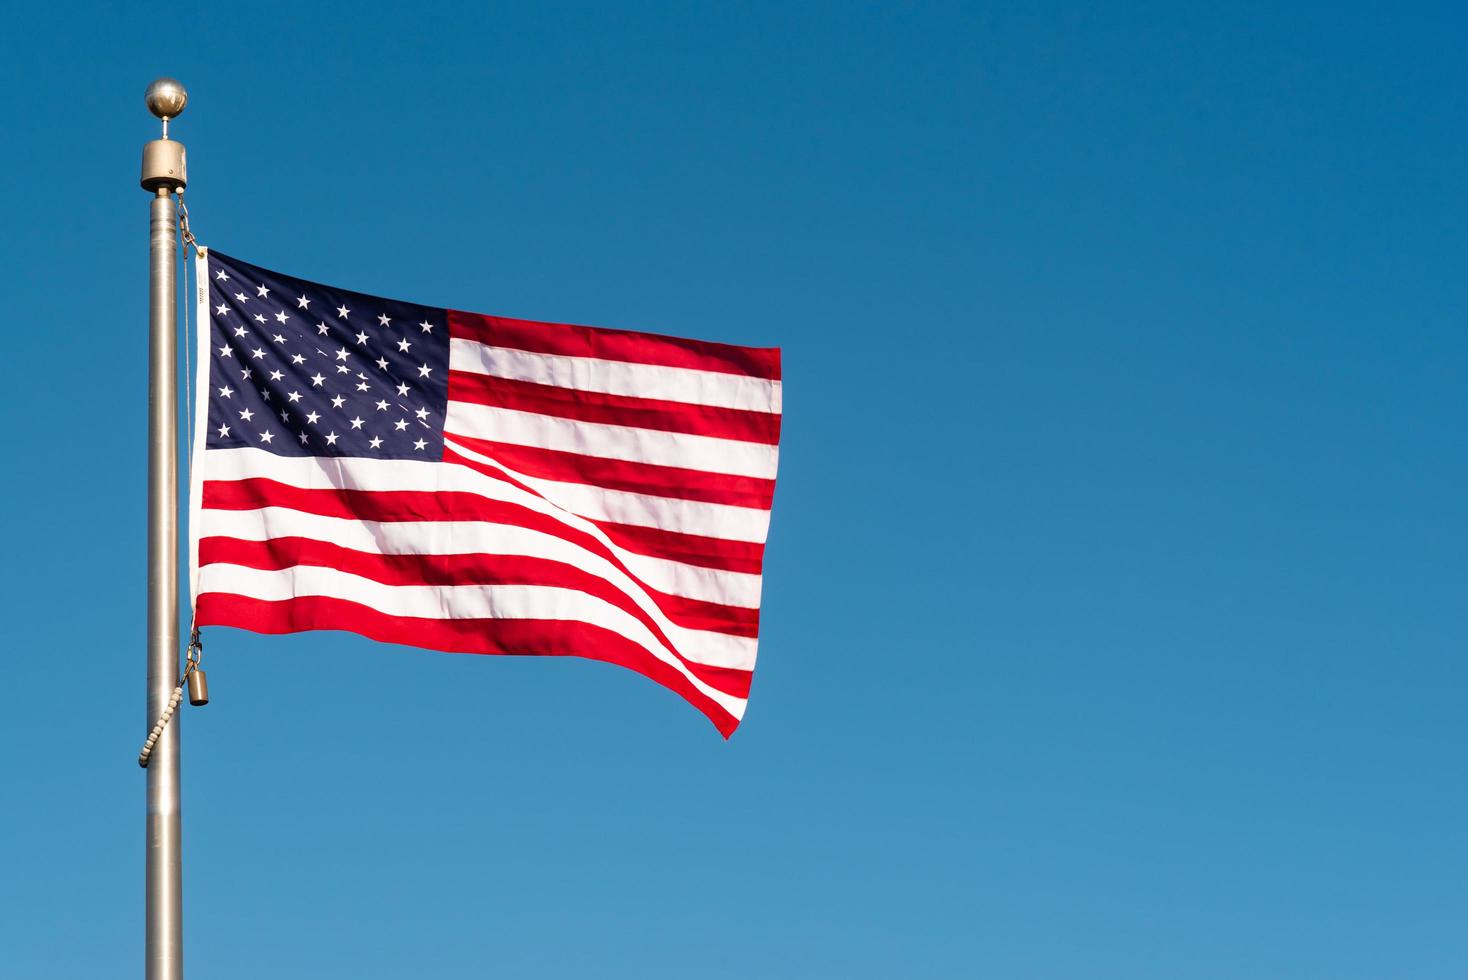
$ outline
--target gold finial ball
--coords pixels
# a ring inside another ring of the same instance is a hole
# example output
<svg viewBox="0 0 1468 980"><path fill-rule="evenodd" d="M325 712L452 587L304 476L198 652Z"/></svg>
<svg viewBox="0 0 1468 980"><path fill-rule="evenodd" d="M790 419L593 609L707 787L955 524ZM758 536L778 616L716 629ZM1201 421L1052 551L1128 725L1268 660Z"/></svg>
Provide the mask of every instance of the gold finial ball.
<svg viewBox="0 0 1468 980"><path fill-rule="evenodd" d="M150 112L157 117L165 120L177 118L185 108L188 98L185 88L176 79L165 77L154 80L148 87L145 94L145 102Z"/></svg>

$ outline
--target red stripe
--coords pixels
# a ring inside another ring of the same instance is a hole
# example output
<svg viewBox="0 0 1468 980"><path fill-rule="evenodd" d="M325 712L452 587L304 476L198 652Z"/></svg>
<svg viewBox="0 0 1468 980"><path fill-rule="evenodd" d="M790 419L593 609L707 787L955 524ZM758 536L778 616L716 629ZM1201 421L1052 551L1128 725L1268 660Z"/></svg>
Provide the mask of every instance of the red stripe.
<svg viewBox="0 0 1468 980"><path fill-rule="evenodd" d="M326 597L299 597L291 600L269 601L222 593L204 593L197 599L196 624L239 627L259 633L276 634L322 629L348 631L374 640L449 652L512 655L576 656L630 668L677 693L705 714L727 739L740 722L696 688L682 673L623 636L607 629L573 621L553 620L479 619L447 620L391 616L355 602Z"/></svg>
<svg viewBox="0 0 1468 980"><path fill-rule="evenodd" d="M648 333L514 319L449 310L447 314L451 337L472 340L489 345L547 354L592 358L707 371L775 380L780 380L780 350L776 348L751 348L685 339Z"/></svg>
<svg viewBox="0 0 1468 980"><path fill-rule="evenodd" d="M534 585L577 590L609 602L636 618L658 637L667 650L696 670L703 665L687 659L652 617L634 599L606 579L571 564L539 557L480 553L447 555L381 554L345 548L332 543L295 536L258 541L210 535L199 542L199 565L225 563L266 570L275 570L304 565L335 569L388 585L458 586L463 585ZM753 638L757 636L758 611L670 596L676 600L672 608L656 603L674 624L685 628Z"/></svg>
<svg viewBox="0 0 1468 980"><path fill-rule="evenodd" d="M448 437L520 474L541 479L589 485L605 489L767 510L772 506L775 480L716 473L654 464L633 462L487 440L449 432ZM444 459L468 464L469 460L446 449Z"/></svg>
<svg viewBox="0 0 1468 980"><path fill-rule="evenodd" d="M617 545L625 550L698 566L757 575L761 575L764 545L671 532L641 526L598 521L596 525Z"/></svg>
<svg viewBox="0 0 1468 980"><path fill-rule="evenodd" d="M580 390L455 370L449 374L448 399L569 419L775 445L779 442L781 416L777 414Z"/></svg>

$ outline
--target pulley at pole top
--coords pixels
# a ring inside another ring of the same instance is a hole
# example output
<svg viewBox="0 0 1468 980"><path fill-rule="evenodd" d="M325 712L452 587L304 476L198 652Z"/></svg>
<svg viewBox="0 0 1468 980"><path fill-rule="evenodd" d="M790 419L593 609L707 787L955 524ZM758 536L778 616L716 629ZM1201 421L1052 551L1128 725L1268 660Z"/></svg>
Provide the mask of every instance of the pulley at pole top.
<svg viewBox="0 0 1468 980"><path fill-rule="evenodd" d="M177 118L187 105L188 97L183 85L174 79L165 77L156 80L149 85L144 96L148 110L162 121L162 138L144 144L140 183L144 189L157 193L170 193L183 190L187 183L186 154L183 144L168 138L168 126L170 119Z"/></svg>

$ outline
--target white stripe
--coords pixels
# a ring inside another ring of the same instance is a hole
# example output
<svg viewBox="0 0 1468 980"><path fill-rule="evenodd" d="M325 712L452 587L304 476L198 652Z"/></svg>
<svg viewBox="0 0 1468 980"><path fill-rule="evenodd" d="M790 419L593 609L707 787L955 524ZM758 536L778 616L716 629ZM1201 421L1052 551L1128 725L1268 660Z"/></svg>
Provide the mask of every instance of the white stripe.
<svg viewBox="0 0 1468 980"><path fill-rule="evenodd" d="M445 442L451 449L467 458L502 469L559 507L587 518L729 540L765 543L771 518L768 510L620 491L583 484L540 479L526 475L492 457L469 449L449 437Z"/></svg>
<svg viewBox="0 0 1468 980"><path fill-rule="evenodd" d="M376 491L472 492L485 498L519 504L596 538L643 581L656 590L683 597L748 608L759 608L761 579L759 575L712 569L664 558L645 556L619 547L591 521L563 509L533 493L476 472L466 466L414 460L380 460L350 457L286 457L248 447L232 449L207 449L203 454L203 464L196 469L196 478L228 481L262 477L303 489L354 489ZM205 521L218 511L204 510L201 517Z"/></svg>
<svg viewBox="0 0 1468 980"><path fill-rule="evenodd" d="M462 338L450 339L450 371L461 371L573 389L779 414L782 398L781 382L724 373L575 356L538 353L488 345Z"/></svg>
<svg viewBox="0 0 1468 980"><path fill-rule="evenodd" d="M465 555L478 554L531 557L560 562L593 574L629 597L655 620L678 651L695 662L716 666L753 670L757 651L756 639L676 626L636 582L610 562L560 538L523 527L485 522L378 522L314 515L282 507L266 507L253 510L205 510L204 518L205 537L227 537L247 541L268 541L275 538L300 537L370 554L387 555ZM212 564L201 569L202 581L210 584Z"/></svg>
<svg viewBox="0 0 1468 980"><path fill-rule="evenodd" d="M444 431L449 434L591 456L717 473L773 479L777 470L778 446L690 434L582 421L464 402L449 401Z"/></svg>
<svg viewBox="0 0 1468 980"><path fill-rule="evenodd" d="M360 603L388 615L437 619L552 619L578 621L608 629L632 641L685 676L695 688L739 719L742 715L746 700L715 690L697 678L682 662L662 648L653 634L634 617L610 603L578 591L537 586L389 586L337 570L311 566L299 566L276 572L222 564L206 566L201 584L203 591L228 593L268 601L283 601L305 596L332 597Z"/></svg>

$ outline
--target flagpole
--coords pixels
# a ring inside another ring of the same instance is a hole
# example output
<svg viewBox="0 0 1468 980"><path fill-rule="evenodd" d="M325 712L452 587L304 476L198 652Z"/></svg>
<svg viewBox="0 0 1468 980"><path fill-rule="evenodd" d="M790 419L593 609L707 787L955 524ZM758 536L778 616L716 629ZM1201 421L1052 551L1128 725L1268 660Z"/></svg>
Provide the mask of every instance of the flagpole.
<svg viewBox="0 0 1468 980"><path fill-rule="evenodd" d="M152 726L167 706L179 676L178 515L177 461L176 206L172 195L186 186L184 146L168 138L168 122L183 110L188 96L179 82L162 77L148 87L145 100L149 110L163 122L163 137L144 146L141 185L151 193L150 244L148 486L147 725ZM179 754L181 721L175 716L160 735L147 764L145 964L146 980L182 980L181 836Z"/></svg>

